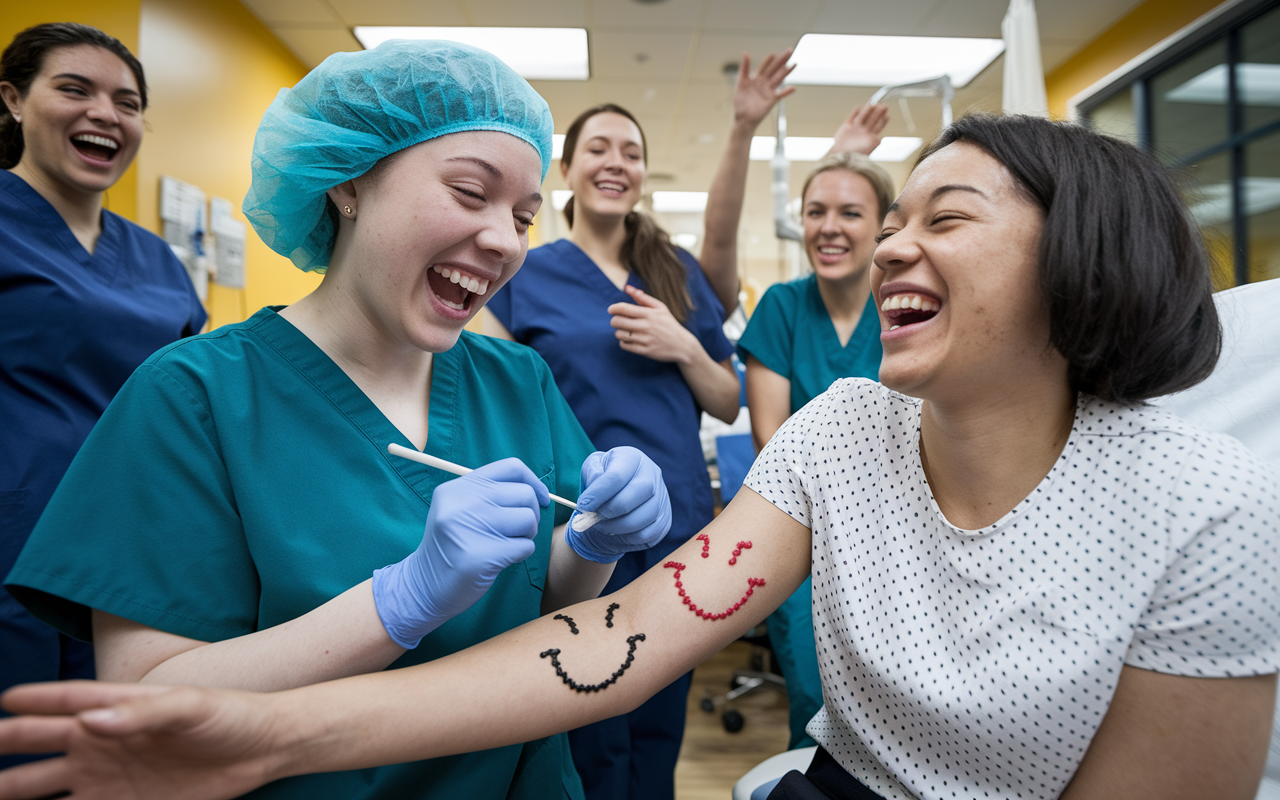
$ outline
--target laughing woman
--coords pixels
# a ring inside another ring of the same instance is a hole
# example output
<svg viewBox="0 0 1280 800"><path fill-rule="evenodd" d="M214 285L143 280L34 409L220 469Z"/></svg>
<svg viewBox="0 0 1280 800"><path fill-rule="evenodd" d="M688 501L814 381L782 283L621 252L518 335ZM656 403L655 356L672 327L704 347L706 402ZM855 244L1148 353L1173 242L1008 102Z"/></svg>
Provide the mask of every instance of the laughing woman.
<svg viewBox="0 0 1280 800"><path fill-rule="evenodd" d="M77 456L7 580L8 589L39 617L77 638L95 641L100 678L270 690L438 659L576 600L598 596L620 555L662 539L671 518L658 469L633 448L595 454L540 359L529 349L463 332L463 326L521 266L550 154L552 122L548 106L523 79L487 52L445 42L391 42L367 52L335 55L273 101L257 133L246 213L266 242L302 268L326 273L317 290L286 309L265 308L248 320L158 351L133 374ZM522 745L380 769L291 779L263 789L260 798L502 798L582 795L562 736ZM387 454L392 443L478 470L462 478ZM582 509L602 515L594 526L549 503L549 492L577 496Z"/></svg>
<svg viewBox="0 0 1280 800"><path fill-rule="evenodd" d="M18 34L0 59L0 301L0 573L7 573L80 445L126 379L154 350L201 330L207 317L182 265L161 239L103 208L103 197L132 163L142 139L147 90L142 66L120 41L92 27L70 23L37 25ZM28 613L6 592L0 594L0 689L30 680L93 677L92 648L58 633Z"/></svg>
<svg viewBox="0 0 1280 800"><path fill-rule="evenodd" d="M30 718L0 723L0 747L59 749L72 756L43 772L25 766L0 777L0 798L38 797L68 788L81 798L173 796L171 781L182 780L185 798L222 798L267 776L382 763L521 741L624 711L758 622L812 574L815 629L825 704L808 728L821 746L807 774L789 773L771 798L1246 800L1254 796L1266 755L1280 653L1276 475L1233 438L1205 432L1143 402L1203 381L1216 362L1221 340L1202 241L1172 182L1152 156L1079 127L1035 118L977 116L957 121L927 150L885 219L871 277L882 333L881 382L843 379L787 421L764 449L739 495L707 529L663 564L612 596L586 602L431 665L267 695L57 685L13 691L5 702L32 715L98 708L73 719Z"/></svg>

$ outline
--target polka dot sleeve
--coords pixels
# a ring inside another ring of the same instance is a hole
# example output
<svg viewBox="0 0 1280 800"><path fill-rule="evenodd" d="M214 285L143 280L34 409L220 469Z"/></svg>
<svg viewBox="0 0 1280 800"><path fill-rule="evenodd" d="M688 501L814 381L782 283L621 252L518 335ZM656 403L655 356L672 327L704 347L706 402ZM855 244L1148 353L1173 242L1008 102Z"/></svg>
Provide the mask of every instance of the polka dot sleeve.
<svg viewBox="0 0 1280 800"><path fill-rule="evenodd" d="M1227 677L1272 673L1280 669L1280 534L1277 525L1277 483L1274 471L1231 437L1202 433L1195 439L1172 492L1169 509L1170 560L1135 628L1126 660L1128 665L1164 673L1190 676Z"/></svg>
<svg viewBox="0 0 1280 800"><path fill-rule="evenodd" d="M815 398L790 417L768 442L757 458L743 483L807 528L812 528L813 489L810 479L812 475L811 455L816 449L815 442L826 420L831 418L836 407L856 401L850 394L859 395L879 385L863 379L840 380L823 394Z"/></svg>

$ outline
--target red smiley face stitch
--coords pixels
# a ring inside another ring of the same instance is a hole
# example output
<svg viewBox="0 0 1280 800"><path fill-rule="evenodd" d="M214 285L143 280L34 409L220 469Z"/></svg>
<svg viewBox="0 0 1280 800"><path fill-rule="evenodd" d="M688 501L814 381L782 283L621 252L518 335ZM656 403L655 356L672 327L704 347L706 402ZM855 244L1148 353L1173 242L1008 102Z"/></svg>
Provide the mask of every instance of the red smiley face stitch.
<svg viewBox="0 0 1280 800"><path fill-rule="evenodd" d="M675 587L684 604L699 617L712 621L724 620L744 605L753 593L756 586L765 586L765 579L752 577L747 579L747 588L743 597L722 613L709 613L693 602L684 589L681 577L686 565L673 560L665 563L663 568L670 568L674 570ZM748 541L739 541L728 562L728 566L734 566L744 550L751 549L752 543ZM702 542L701 557L710 558L710 541L707 533L701 533L695 538Z"/></svg>

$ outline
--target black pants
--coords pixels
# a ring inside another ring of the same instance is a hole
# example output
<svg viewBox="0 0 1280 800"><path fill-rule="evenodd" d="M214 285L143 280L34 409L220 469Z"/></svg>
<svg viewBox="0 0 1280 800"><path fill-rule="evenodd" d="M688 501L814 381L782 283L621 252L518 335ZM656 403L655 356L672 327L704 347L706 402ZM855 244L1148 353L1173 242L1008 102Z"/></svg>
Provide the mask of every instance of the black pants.
<svg viewBox="0 0 1280 800"><path fill-rule="evenodd" d="M817 750L810 766L804 774L794 769L785 775L768 796L768 800L884 800L881 796L869 789L840 766L826 750L820 746Z"/></svg>

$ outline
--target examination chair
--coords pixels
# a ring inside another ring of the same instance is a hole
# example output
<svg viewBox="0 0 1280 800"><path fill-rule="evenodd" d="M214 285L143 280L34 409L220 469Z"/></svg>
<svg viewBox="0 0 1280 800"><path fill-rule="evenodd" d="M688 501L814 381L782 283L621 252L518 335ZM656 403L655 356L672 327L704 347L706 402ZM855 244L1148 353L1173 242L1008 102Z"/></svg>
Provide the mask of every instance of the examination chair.
<svg viewBox="0 0 1280 800"><path fill-rule="evenodd" d="M1224 331L1222 355L1211 377L1187 391L1151 401L1175 414L1206 429L1227 433L1241 441L1280 473L1280 313L1280 279L1240 286L1214 295ZM817 748L807 748L775 755L750 771L733 786L733 800L762 800L782 776L792 768L803 772ZM1280 697L1278 701L1266 767L1256 800L1280 800Z"/></svg>

